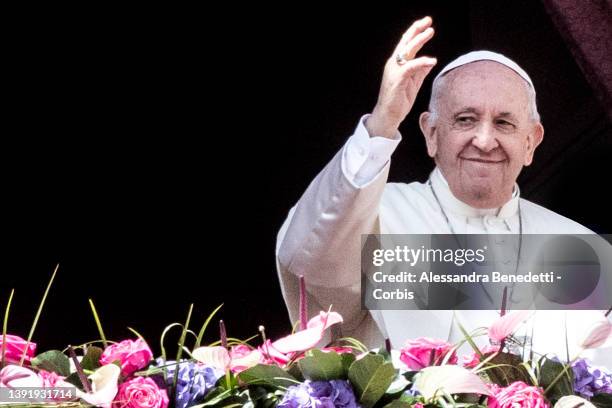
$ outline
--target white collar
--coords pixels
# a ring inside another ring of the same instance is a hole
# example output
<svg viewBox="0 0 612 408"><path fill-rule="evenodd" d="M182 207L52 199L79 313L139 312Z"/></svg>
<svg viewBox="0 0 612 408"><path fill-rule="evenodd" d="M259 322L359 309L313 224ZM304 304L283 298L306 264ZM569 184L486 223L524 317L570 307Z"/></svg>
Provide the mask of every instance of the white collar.
<svg viewBox="0 0 612 408"><path fill-rule="evenodd" d="M482 217L488 215L493 215L503 219L511 217L518 213L520 194L519 186L515 183L511 199L500 208L480 209L472 207L458 199L452 193L444 176L437 166L430 175L431 182L436 194L439 199L442 206L452 212L461 215L469 217Z"/></svg>

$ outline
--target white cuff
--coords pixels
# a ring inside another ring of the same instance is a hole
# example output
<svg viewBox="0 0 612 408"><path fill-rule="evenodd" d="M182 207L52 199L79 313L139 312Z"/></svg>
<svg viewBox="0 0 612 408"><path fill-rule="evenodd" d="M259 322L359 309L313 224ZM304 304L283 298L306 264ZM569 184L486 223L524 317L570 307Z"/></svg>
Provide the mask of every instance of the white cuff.
<svg viewBox="0 0 612 408"><path fill-rule="evenodd" d="M389 161L392 154L401 140L401 133L397 132L394 139L390 139L385 137L370 136L365 126L365 122L370 115L368 114L362 116L354 133L348 140L344 147L342 155L342 170L345 176L355 187L359 188L363 187L378 176L383 170Z"/></svg>

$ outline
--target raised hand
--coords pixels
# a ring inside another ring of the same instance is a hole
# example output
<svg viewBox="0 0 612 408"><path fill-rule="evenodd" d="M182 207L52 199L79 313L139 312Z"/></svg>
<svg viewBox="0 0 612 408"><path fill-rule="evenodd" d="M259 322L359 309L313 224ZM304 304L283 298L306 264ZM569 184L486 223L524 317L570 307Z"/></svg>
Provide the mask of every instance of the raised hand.
<svg viewBox="0 0 612 408"><path fill-rule="evenodd" d="M366 126L371 136L381 136L393 138L399 126L410 111L425 78L436 63L436 59L424 56L416 57L416 55L426 42L433 38L434 32L430 16L414 22L404 34L395 49L392 56L387 60L385 67L377 103L371 115L366 122Z"/></svg>

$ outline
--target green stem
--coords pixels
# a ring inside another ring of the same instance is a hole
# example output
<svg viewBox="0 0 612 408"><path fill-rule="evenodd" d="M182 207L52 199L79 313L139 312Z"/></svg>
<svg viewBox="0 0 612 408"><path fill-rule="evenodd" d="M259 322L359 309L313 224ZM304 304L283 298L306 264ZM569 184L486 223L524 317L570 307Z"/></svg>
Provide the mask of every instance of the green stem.
<svg viewBox="0 0 612 408"><path fill-rule="evenodd" d="M100 319L92 299L88 299L93 315L95 321L102 341L105 349L108 345L107 341L104 333L102 327Z"/></svg>
<svg viewBox="0 0 612 408"><path fill-rule="evenodd" d="M32 325L27 339L26 346L21 357L20 364L18 365L22 366L25 359L28 347L27 347L32 339L45 302L53 282L59 267L59 264L57 264L50 280L47 286L40 304L36 314Z"/></svg>
<svg viewBox="0 0 612 408"><path fill-rule="evenodd" d="M228 390L232 388L231 384L230 369L228 368L226 369L225 378L226 382L226 386Z"/></svg>
<svg viewBox="0 0 612 408"><path fill-rule="evenodd" d="M558 374L544 391L544 394L547 394L561 378L562 376L566 374L569 368L573 362L576 358L573 358L568 364L564 366L563 370Z"/></svg>
<svg viewBox="0 0 612 408"><path fill-rule="evenodd" d="M12 301L12 300L14 293L14 289L12 289L9 298L6 308L4 317L3 328L2 340L1 359L0 367L4 367L5 363L6 340L8 321L9 312Z"/></svg>
<svg viewBox="0 0 612 408"><path fill-rule="evenodd" d="M191 304L189 308L188 314L179 341L179 345L176 356L176 363L178 364L175 370L173 378L173 401L176 397L176 385L178 381L178 376L180 369L180 363L183 350L184 342L185 344L186 335L189 325L193 309L193 304Z"/></svg>

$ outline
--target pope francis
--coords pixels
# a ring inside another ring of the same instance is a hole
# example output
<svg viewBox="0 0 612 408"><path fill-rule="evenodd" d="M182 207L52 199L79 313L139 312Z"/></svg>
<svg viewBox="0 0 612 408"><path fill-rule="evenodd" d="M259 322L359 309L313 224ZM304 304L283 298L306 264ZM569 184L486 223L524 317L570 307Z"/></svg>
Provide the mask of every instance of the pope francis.
<svg viewBox="0 0 612 408"><path fill-rule="evenodd" d="M356 337L371 347L380 346L386 338L397 349L406 339L425 336L454 341L461 339L457 321L469 330L488 325L499 315L498 311L361 310L361 234L379 234L583 234L592 232L579 224L522 198L516 180L523 167L531 164L535 150L543 140L544 130L537 111L534 86L527 73L517 64L503 55L487 51L477 51L461 56L442 69L434 79L428 111L420 114L419 121L429 155L437 165L426 183L386 183L391 155L401 140L399 125L409 113L423 81L436 64L436 59L416 54L434 34L431 18L426 17L413 23L403 36L385 66L378 99L372 113L361 118L352 136L310 185L289 214L278 235L276 251L278 273L291 320L298 319L298 276L305 276L310 311L326 310L331 306L344 317L343 335ZM533 349L565 355L565 331L567 327L570 349L593 321L604 318L602 311L538 311L531 319ZM595 351L589 356L598 364L612 367L612 351L608 349Z"/></svg>

